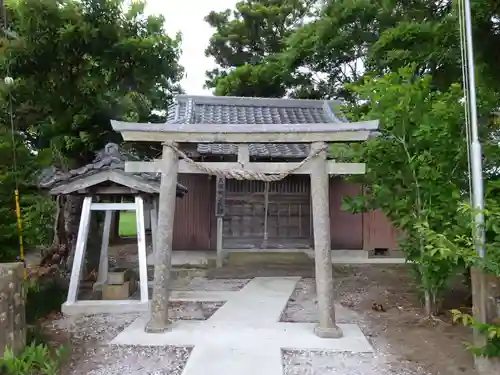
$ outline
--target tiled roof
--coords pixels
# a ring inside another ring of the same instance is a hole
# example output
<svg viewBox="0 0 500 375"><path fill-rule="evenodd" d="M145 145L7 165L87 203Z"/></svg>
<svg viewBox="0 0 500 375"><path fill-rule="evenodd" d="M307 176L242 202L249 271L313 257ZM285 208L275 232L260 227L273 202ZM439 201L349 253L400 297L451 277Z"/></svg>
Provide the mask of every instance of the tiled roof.
<svg viewBox="0 0 500 375"><path fill-rule="evenodd" d="M167 123L188 124L286 124L337 123L344 123L344 119L338 112L341 103L336 101L256 98L198 96L180 95L176 97L176 103L168 108ZM308 146L303 144L249 144L249 151L251 156L273 157L305 157L308 153ZM230 144L199 144L197 150L200 154L209 155L229 155L237 153L237 146Z"/></svg>
<svg viewBox="0 0 500 375"><path fill-rule="evenodd" d="M67 173L57 170L53 167L43 170L40 177L38 185L43 189L51 189L68 183L75 180L96 174L101 172L110 170L119 171L124 171L126 161L141 160L128 153L123 151L115 143L108 143L104 149L96 153L96 156L93 162L79 168L71 170ZM145 182L160 183L160 174L154 173L138 173L136 174L129 174L140 180ZM180 184L177 184L177 195L182 196L187 192L187 188Z"/></svg>

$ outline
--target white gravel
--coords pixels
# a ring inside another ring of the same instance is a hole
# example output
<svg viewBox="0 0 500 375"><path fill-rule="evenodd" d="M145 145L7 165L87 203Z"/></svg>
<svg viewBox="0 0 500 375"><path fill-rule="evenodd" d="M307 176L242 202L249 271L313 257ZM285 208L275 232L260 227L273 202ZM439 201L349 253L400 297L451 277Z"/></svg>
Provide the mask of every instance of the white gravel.
<svg viewBox="0 0 500 375"><path fill-rule="evenodd" d="M338 353L315 351L308 351L296 350L294 351L283 351L283 357L284 375L429 375L422 369L410 369L410 364L400 362L395 364L390 357L382 354Z"/></svg>
<svg viewBox="0 0 500 375"><path fill-rule="evenodd" d="M140 316L137 314L130 314L116 314L118 315L105 314L85 316L70 316L53 322L52 326L53 328L66 331L69 335L70 345L84 345L88 346L101 345L106 345L124 329Z"/></svg>
<svg viewBox="0 0 500 375"><path fill-rule="evenodd" d="M129 314L104 314L85 316L73 316L53 321L50 328L59 331L64 331L69 337L69 345L72 351L69 366L65 370L64 375L180 375L186 363L192 348L188 347L153 347L108 345L110 341L141 315L131 313ZM172 320L204 320L211 316L223 303L219 302L184 302L184 303L171 303L170 316Z"/></svg>
<svg viewBox="0 0 500 375"><path fill-rule="evenodd" d="M181 375L183 369L190 355L191 348L173 347L150 347L128 346L108 346L106 347L91 348L83 351L77 360L74 360L69 369L69 375L177 375Z"/></svg>

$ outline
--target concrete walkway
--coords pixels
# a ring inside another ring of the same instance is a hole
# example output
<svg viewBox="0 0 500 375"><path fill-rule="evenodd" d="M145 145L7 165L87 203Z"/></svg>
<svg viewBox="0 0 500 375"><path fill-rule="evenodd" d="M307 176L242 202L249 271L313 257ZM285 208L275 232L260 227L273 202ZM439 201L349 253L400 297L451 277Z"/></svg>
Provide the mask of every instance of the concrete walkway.
<svg viewBox="0 0 500 375"><path fill-rule="evenodd" d="M249 375L281 375L283 371L281 349L300 349L357 353L374 351L357 325L351 324L340 325L344 333L344 337L340 339L321 339L313 334L314 323L279 323L280 316L288 300L300 278L294 277L260 277L252 280L241 291L226 295L230 299L207 321L178 321L172 324L171 331L161 334L149 334L144 331L148 317L139 318L115 338L111 343L117 345L164 346L195 346L182 375L213 375L226 374ZM210 296L203 297L203 292L197 292L204 301Z"/></svg>

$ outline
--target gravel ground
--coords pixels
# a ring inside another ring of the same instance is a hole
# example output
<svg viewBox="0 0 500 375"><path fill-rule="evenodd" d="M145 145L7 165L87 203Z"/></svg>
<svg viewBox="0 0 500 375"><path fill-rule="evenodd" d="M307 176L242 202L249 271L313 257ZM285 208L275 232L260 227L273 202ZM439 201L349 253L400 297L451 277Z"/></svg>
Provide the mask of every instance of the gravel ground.
<svg viewBox="0 0 500 375"><path fill-rule="evenodd" d="M190 355L191 348L173 347L148 347L126 346L106 346L108 347L84 348L86 349L78 348L73 355L74 358L64 374L73 375L181 375L183 369Z"/></svg>
<svg viewBox="0 0 500 375"><path fill-rule="evenodd" d="M314 279L301 279L298 283L288 302L288 303L282 314L280 321L285 322L317 322L317 311L316 288ZM336 319L338 323L358 323L362 320L360 314L340 304L336 304Z"/></svg>
<svg viewBox="0 0 500 375"><path fill-rule="evenodd" d="M364 354L338 353L314 351L303 351L296 350L292 351L283 351L283 355L284 375L425 375L429 374L420 368L412 369L413 365L409 363L400 363L396 365L389 360L382 354Z"/></svg>
<svg viewBox="0 0 500 375"><path fill-rule="evenodd" d="M46 323L46 329L55 344L63 344L71 347L71 358L61 374L68 375L180 375L186 363L192 348L186 347L150 347L109 345L110 341L141 315L129 313L112 315L107 314L63 318ZM182 302L184 303L171 303L170 316L172 320L207 320L224 302ZM223 285L228 283L219 283Z"/></svg>
<svg viewBox="0 0 500 375"><path fill-rule="evenodd" d="M409 280L407 269L400 266L371 266L354 267L335 267L337 302L336 311L338 323L354 323L359 325L374 347L375 354L332 353L317 351L289 350L283 352L284 375L474 375L471 358L464 349L463 342L470 339L469 330L446 323L434 324L422 323L421 310L415 288ZM57 321L52 324L52 330L62 332L69 326L79 330L70 339L73 352L69 367L63 375L104 375L181 374L191 348L108 346L108 342L136 318L137 313L111 316L97 316ZM282 314L281 321L292 322L316 322L316 302L315 283L308 273L297 286ZM223 279L194 278L177 287L184 290L240 290L248 281L237 277L252 278L252 272L260 276L276 276L276 269L267 267L254 270L247 267L244 274L238 269L226 269L218 271ZM173 319L206 319L214 313L221 304L192 303L171 304L171 315ZM383 304L385 311L374 311L371 306L374 302ZM297 274L305 272L297 269Z"/></svg>
<svg viewBox="0 0 500 375"><path fill-rule="evenodd" d="M391 353L389 343L379 336L376 342L370 338L377 334L374 329L361 313L355 311L345 305L352 306L362 300L359 291L355 291L352 295L348 293L340 293L340 303L336 305L336 319L339 324L348 323L357 324L367 336L369 340L374 347L375 353L338 353L302 350L283 350L283 357L284 375L387 375L391 374L404 375L432 375L421 367L406 361ZM281 322L317 322L316 290L315 279L300 279L281 316Z"/></svg>

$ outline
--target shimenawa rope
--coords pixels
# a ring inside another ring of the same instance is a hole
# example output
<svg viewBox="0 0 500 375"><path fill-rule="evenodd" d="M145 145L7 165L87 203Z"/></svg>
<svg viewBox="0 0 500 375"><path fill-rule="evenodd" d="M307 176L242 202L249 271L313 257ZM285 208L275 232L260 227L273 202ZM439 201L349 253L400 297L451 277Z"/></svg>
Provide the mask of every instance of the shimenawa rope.
<svg viewBox="0 0 500 375"><path fill-rule="evenodd" d="M327 145L318 149L311 153L303 160L295 166L284 172L277 174L271 174L240 169L224 170L216 168L210 168L203 164L193 160L173 143L165 143L165 145L169 147L174 151L189 164L195 167L204 173L230 179L243 180L248 180L270 182L280 181L301 168L323 151L327 151Z"/></svg>

